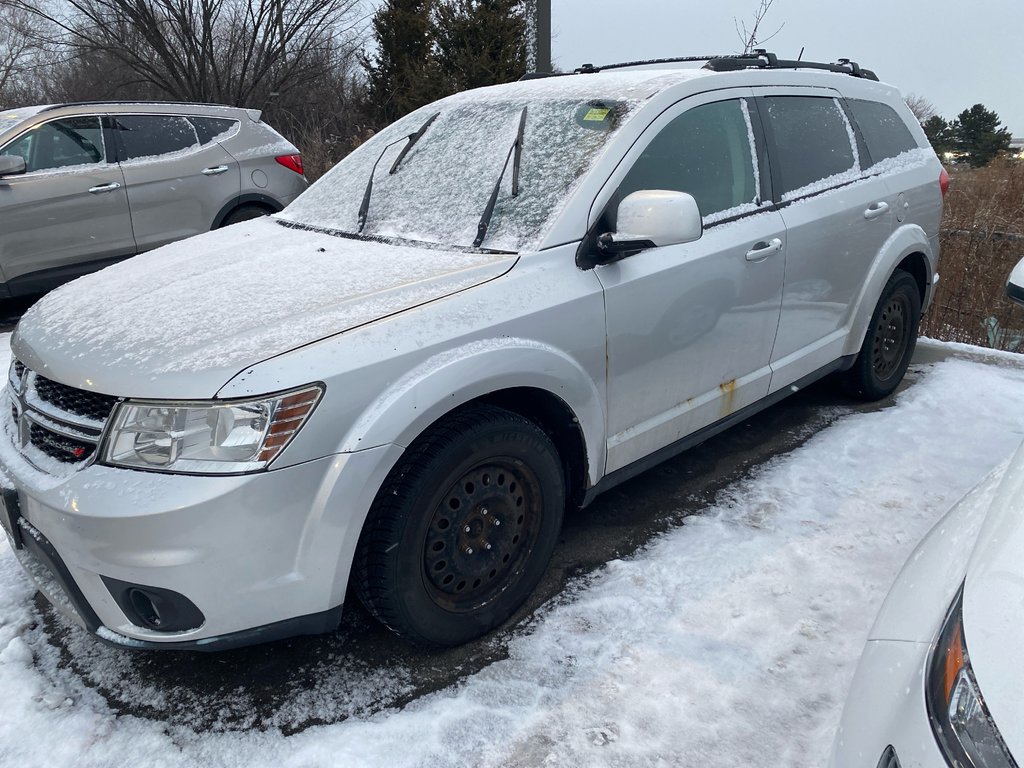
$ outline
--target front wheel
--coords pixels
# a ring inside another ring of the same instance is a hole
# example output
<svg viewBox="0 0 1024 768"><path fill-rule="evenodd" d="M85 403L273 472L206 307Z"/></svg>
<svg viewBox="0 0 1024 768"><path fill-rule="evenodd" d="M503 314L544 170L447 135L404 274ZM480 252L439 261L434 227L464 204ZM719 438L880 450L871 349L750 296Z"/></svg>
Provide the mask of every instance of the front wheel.
<svg viewBox="0 0 1024 768"><path fill-rule="evenodd" d="M360 538L353 567L352 586L372 615L410 642L427 647L453 646L472 640L501 624L527 599L543 575L558 537L565 503L565 483L558 452L545 432L529 420L500 408L478 404L448 416L417 439L389 475L372 506Z"/></svg>
<svg viewBox="0 0 1024 768"><path fill-rule="evenodd" d="M921 298L916 280L908 272L896 270L885 286L873 314L861 348L852 368L842 375L841 381L847 393L864 400L878 400L891 394L902 380L915 349L921 313Z"/></svg>

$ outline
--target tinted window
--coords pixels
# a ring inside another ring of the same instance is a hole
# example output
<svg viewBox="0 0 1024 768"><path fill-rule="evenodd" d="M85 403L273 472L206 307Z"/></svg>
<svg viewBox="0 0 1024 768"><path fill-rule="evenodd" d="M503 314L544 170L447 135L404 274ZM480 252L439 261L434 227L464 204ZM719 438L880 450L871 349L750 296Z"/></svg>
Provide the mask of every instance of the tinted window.
<svg viewBox="0 0 1024 768"><path fill-rule="evenodd" d="M196 133L189 121L183 117L149 115L133 116L117 116L116 126L128 160L153 157L185 150L198 144Z"/></svg>
<svg viewBox="0 0 1024 768"><path fill-rule="evenodd" d="M26 160L27 172L100 163L104 161L104 150L99 117L73 117L49 122L30 131L4 147L0 154L21 156Z"/></svg>
<svg viewBox="0 0 1024 768"><path fill-rule="evenodd" d="M707 217L756 203L758 194L749 120L745 104L738 99L704 105L691 109L673 120L653 139L636 162L620 187L612 205L613 210L626 195L638 190L667 190L687 192L696 198L702 216Z"/></svg>
<svg viewBox="0 0 1024 768"><path fill-rule="evenodd" d="M857 169L857 160L851 139L852 131L844 113L833 98L783 96L764 98L769 123L774 134L777 150L773 162L778 166L783 196L790 198L816 190L810 186L827 179Z"/></svg>
<svg viewBox="0 0 1024 768"><path fill-rule="evenodd" d="M238 122L234 120L221 118L203 117L194 116L189 118L196 130L200 144L205 145L211 142L216 138L233 131Z"/></svg>
<svg viewBox="0 0 1024 768"><path fill-rule="evenodd" d="M859 100L848 100L847 104L864 137L873 164L897 156L904 152L918 148L917 143L903 120L894 109L883 103Z"/></svg>

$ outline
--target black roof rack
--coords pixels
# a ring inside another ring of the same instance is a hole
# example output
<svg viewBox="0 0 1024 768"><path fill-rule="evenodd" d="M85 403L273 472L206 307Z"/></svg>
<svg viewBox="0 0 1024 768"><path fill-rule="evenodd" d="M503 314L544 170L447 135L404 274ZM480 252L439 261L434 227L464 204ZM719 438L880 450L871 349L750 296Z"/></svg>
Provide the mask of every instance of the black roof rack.
<svg viewBox="0 0 1024 768"><path fill-rule="evenodd" d="M709 58L704 68L717 72L732 71L751 68L766 69L813 69L845 74L875 81L879 79L874 72L860 67L856 62L843 58L834 63L827 63L780 59L774 54L762 49L757 49L753 53Z"/></svg>
<svg viewBox="0 0 1024 768"><path fill-rule="evenodd" d="M213 103L182 101L173 101L132 99L130 100L109 100L66 102L50 105L39 111L44 112L69 107L116 105L137 105L172 106L196 106L230 108L236 108L229 105Z"/></svg>
<svg viewBox="0 0 1024 768"><path fill-rule="evenodd" d="M648 65L671 63L706 62L704 68L716 72L737 71L745 69L812 69L845 74L860 78L877 81L878 77L871 71L860 67L857 63L844 58L840 59L835 63L827 63L779 59L775 54L762 49L758 49L751 53L745 54L676 57L624 62L597 66L588 63L574 70L573 74L593 74L606 70ZM524 74L521 80L525 80L562 75L563 73L534 73Z"/></svg>

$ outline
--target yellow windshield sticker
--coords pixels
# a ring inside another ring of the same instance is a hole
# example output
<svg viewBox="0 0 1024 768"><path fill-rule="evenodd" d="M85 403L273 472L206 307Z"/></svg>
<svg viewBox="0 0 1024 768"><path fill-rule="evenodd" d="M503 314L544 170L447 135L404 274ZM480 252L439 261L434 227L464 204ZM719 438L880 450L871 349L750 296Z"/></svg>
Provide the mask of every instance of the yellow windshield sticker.
<svg viewBox="0 0 1024 768"><path fill-rule="evenodd" d="M592 108L584 116L584 121L593 122L601 122L606 119L611 110L608 108Z"/></svg>

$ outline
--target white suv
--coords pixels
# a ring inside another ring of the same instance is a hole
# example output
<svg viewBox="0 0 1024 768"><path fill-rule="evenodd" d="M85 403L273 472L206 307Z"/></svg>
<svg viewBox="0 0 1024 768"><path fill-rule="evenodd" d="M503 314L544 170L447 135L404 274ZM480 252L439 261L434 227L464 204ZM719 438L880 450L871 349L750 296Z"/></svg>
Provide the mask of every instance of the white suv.
<svg viewBox="0 0 1024 768"><path fill-rule="evenodd" d="M54 604L106 641L137 647L215 649L334 628L350 587L376 617L413 642L433 647L462 643L502 623L522 604L545 570L567 504L577 505L829 373L840 372L850 391L871 399L890 394L903 376L936 275L944 171L897 91L851 63L811 65L760 55L712 60L702 69L579 72L462 93L422 108L375 135L280 214L168 246L67 285L35 304L17 327L0 447L5 523L22 560Z"/></svg>

